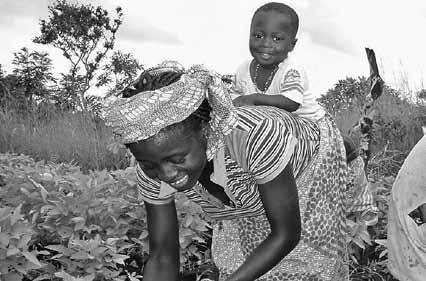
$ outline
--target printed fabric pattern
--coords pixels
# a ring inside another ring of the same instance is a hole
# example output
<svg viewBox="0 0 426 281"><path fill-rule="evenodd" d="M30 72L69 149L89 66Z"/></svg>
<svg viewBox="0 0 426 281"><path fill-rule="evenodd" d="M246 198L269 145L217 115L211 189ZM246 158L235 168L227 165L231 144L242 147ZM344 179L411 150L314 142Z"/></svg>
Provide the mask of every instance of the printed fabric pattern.
<svg viewBox="0 0 426 281"><path fill-rule="evenodd" d="M347 205L346 212L348 213L370 211L374 212L378 212L378 208L375 206L374 201L373 195L370 189L369 183L366 176L364 168L364 161L360 155L348 164L347 197Z"/></svg>

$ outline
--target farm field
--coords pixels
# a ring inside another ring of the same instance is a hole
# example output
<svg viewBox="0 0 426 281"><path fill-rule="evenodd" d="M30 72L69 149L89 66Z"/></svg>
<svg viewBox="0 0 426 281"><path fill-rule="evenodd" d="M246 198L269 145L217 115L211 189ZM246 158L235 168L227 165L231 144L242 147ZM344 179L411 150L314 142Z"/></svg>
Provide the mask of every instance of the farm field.
<svg viewBox="0 0 426 281"><path fill-rule="evenodd" d="M134 167L129 166L130 159L125 151L114 143L108 131L94 114L56 113L53 118L43 119L36 115L21 115L17 112L2 110L0 114L0 150L0 272L1 280L139 280L148 249L145 210L138 197ZM422 134L421 127L424 121L424 106L415 105L397 97L385 93L377 105L378 112L375 119L373 153L368 168L368 177L374 193L375 201L380 210L378 224L368 227L356 218L348 219L348 230L347 240L351 255L351 280L395 280L387 270L386 242L387 202L394 179L406 155ZM185 280L194 280L194 274L210 267L209 252L209 220L203 216L201 210L185 198L181 197L177 201L181 229L180 234L182 275ZM359 116L355 101L349 110L335 110L335 118L342 131L346 133Z"/></svg>

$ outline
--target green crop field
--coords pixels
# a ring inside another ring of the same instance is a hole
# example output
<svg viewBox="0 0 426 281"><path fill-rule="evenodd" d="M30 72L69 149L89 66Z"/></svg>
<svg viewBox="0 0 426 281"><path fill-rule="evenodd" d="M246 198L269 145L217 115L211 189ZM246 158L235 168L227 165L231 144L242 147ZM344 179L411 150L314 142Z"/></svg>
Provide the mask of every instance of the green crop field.
<svg viewBox="0 0 426 281"><path fill-rule="evenodd" d="M0 230L0 275L2 280L139 280L148 249L145 209L138 198L134 167L129 166L130 158L124 149L114 143L109 131L94 114L55 112L48 118L43 118L35 112L23 114L15 110L3 109L0 113ZM424 124L425 108L422 104L409 102L399 96L385 92L378 102L375 118L373 152L368 168L368 176L374 195L375 201L380 210L378 224L367 227L363 222L349 217L347 240L351 255L350 266L352 280L394 280L387 269L386 234L388 199L394 179L407 153L422 135L421 129ZM210 266L209 240L210 236L209 219L203 216L200 208L181 196L177 201L180 223L180 234L182 275L188 279L192 274ZM354 100L344 104L345 110L333 109L336 121L343 133L348 133L360 116L359 107ZM355 131L352 136L357 139ZM358 83L349 79L350 83Z"/></svg>

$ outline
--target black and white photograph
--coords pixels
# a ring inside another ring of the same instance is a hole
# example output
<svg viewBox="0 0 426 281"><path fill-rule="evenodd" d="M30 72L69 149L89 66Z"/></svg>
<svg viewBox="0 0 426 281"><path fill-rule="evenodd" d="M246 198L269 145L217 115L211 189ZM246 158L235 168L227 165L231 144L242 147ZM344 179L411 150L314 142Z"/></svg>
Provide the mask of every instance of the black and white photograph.
<svg viewBox="0 0 426 281"><path fill-rule="evenodd" d="M408 281L424 281L426 273L426 39L422 32L426 25L426 0L283 0L0 0L0 215L0 281Z"/></svg>

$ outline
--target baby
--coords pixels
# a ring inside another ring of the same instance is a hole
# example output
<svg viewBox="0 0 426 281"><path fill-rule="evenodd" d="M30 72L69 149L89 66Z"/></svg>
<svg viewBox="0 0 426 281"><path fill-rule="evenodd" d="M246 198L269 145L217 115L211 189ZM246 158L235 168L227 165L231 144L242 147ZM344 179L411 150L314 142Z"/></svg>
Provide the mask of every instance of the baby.
<svg viewBox="0 0 426 281"><path fill-rule="evenodd" d="M282 3L270 2L257 9L253 15L250 30L249 48L253 59L242 64L237 70L235 75L233 101L235 106L250 105L265 105L278 107L308 119L316 121L322 118L325 113L324 109L316 102L316 98L309 90L307 75L301 66L287 56L293 50L297 41L296 37L299 23L298 15L292 8Z"/></svg>

